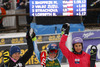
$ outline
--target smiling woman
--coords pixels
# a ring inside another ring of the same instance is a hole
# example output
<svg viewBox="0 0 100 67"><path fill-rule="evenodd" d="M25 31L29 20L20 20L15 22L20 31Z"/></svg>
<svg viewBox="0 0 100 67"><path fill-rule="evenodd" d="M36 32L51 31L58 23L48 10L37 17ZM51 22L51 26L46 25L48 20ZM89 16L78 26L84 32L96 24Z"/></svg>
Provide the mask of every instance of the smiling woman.
<svg viewBox="0 0 100 67"><path fill-rule="evenodd" d="M77 42L74 46L76 52L78 52L78 53L82 51L82 44L78 43Z"/></svg>
<svg viewBox="0 0 100 67"><path fill-rule="evenodd" d="M17 61L20 57L20 52L21 54L20 48L16 46L12 46L10 49L10 55L13 59Z"/></svg>
<svg viewBox="0 0 100 67"><path fill-rule="evenodd" d="M78 54L82 54L83 46L83 40L79 37L75 37L72 42L73 49L73 53Z"/></svg>
<svg viewBox="0 0 100 67"><path fill-rule="evenodd" d="M62 28L62 32L64 32L64 33L61 38L61 40L59 44L59 46L61 50L64 55L68 60L69 64L70 67L90 67L91 62L90 61L91 58L90 55L83 51L83 42L82 38L78 37L73 38L72 44L73 48L73 52L69 51L69 50L66 46L65 44L67 40L69 32L70 26L68 23L65 23Z"/></svg>
<svg viewBox="0 0 100 67"><path fill-rule="evenodd" d="M44 65L45 67L61 67L61 61L63 57L63 55L60 49L59 49L59 47L57 43L51 43L47 46L47 54L49 55L46 58L44 58L45 57L45 54L43 54L43 52L39 52L39 50L37 44L32 45L34 46L34 51L40 63L41 62L41 65ZM54 35L53 38L52 37L51 35L49 39L51 41L50 39L54 39L55 37ZM44 59L47 59L44 61ZM58 37L59 38L59 37ZM45 53L45 52L44 53ZM44 58L44 59L43 59ZM44 64L43 64L44 63Z"/></svg>
<svg viewBox="0 0 100 67"><path fill-rule="evenodd" d="M25 67L25 64L33 54L33 51L34 49L32 40L34 39L35 41L34 37L35 39L35 35L34 30L33 32L31 28L29 32L29 29L26 35L26 37L28 48L28 49L25 54L21 57L21 51L19 47L17 46L12 46L10 49L10 53L9 60L2 65L1 67ZM30 33L30 31L31 31L31 32Z"/></svg>

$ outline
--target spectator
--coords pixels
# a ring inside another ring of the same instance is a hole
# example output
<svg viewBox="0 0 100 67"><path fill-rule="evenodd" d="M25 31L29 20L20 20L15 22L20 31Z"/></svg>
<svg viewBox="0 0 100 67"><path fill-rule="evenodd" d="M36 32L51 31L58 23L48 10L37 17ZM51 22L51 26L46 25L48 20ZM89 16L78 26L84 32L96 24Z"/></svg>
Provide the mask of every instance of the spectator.
<svg viewBox="0 0 100 67"><path fill-rule="evenodd" d="M2 4L3 4L4 9L7 10L11 9L11 1L9 0L3 0Z"/></svg>
<svg viewBox="0 0 100 67"><path fill-rule="evenodd" d="M83 39L82 39L79 37L77 37L73 38L72 42L72 46L73 52L69 51L69 50L66 46L65 44L67 40L69 32L70 26L68 23L65 23L62 27L61 31L62 29L62 34L63 34L61 38L61 40L59 44L59 46L64 56L68 59L69 65L69 67L90 67L90 59L91 59L89 54L83 51L83 47L84 49L83 44ZM93 50L93 55L95 53ZM96 67L96 66L95 65L95 67Z"/></svg>
<svg viewBox="0 0 100 67"><path fill-rule="evenodd" d="M25 2L27 1L23 0L17 0L17 9L25 9Z"/></svg>
<svg viewBox="0 0 100 67"><path fill-rule="evenodd" d="M25 67L25 64L33 54L34 46L33 46L35 38L34 40L35 36L34 30L33 32L30 31L34 29L29 29L31 30L27 32L26 37L28 49L24 55L23 56L19 55L21 54L21 51L19 47L17 46L13 46L10 48L10 52L9 61L8 61L1 65L1 67ZM33 41L33 42L32 43L32 41Z"/></svg>
<svg viewBox="0 0 100 67"><path fill-rule="evenodd" d="M2 7L0 7L0 15L6 15L6 10ZM1 16L0 17L0 29L4 29L3 24L3 18L5 17Z"/></svg>

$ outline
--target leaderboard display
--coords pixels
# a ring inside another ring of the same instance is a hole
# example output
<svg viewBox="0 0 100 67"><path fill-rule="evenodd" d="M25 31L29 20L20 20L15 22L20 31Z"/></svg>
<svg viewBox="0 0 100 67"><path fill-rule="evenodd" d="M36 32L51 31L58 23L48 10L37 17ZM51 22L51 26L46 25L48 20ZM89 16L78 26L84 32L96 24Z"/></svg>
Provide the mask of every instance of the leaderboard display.
<svg viewBox="0 0 100 67"><path fill-rule="evenodd" d="M87 0L30 0L30 16L83 16L87 15Z"/></svg>

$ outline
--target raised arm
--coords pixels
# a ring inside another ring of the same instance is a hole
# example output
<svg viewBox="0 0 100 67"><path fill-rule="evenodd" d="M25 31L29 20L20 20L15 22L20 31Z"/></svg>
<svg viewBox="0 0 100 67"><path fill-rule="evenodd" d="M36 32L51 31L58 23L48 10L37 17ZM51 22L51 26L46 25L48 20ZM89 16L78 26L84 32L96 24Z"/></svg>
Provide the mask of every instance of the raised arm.
<svg viewBox="0 0 100 67"><path fill-rule="evenodd" d="M31 29L27 32L26 37L28 48L27 52L19 59L19 61L23 61L25 64L33 54L33 51L34 49L32 40L36 41L34 40L36 40L34 31L32 30L34 29Z"/></svg>
<svg viewBox="0 0 100 67"><path fill-rule="evenodd" d="M35 54L37 58L39 61L40 63L40 53L38 49L37 42L36 41L34 42L33 40L33 45Z"/></svg>
<svg viewBox="0 0 100 67"><path fill-rule="evenodd" d="M59 49L58 57L57 57L60 63L61 63L62 57L63 59L63 52L62 54L61 49Z"/></svg>
<svg viewBox="0 0 100 67"><path fill-rule="evenodd" d="M68 37L70 26L67 22L66 24L64 24L61 30L62 30L62 35L59 45L60 48L65 57L68 58L71 54L71 53L67 47L65 46L67 45L65 45Z"/></svg>

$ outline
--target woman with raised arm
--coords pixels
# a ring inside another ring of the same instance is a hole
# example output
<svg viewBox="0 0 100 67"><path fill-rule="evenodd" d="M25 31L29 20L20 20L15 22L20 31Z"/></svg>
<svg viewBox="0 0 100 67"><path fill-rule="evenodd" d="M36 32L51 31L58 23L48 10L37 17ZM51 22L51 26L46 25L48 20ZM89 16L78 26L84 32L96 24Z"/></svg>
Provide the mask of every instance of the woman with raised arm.
<svg viewBox="0 0 100 67"><path fill-rule="evenodd" d="M59 44L59 46L64 56L68 59L69 65L69 67L90 67L90 55L83 51L83 40L79 37L77 37L73 38L72 44L73 48L73 51L72 52L70 51L69 50L66 46L65 44L67 40L69 32L70 27L71 26L67 23L63 25L62 28L63 36L62 34L61 40Z"/></svg>

